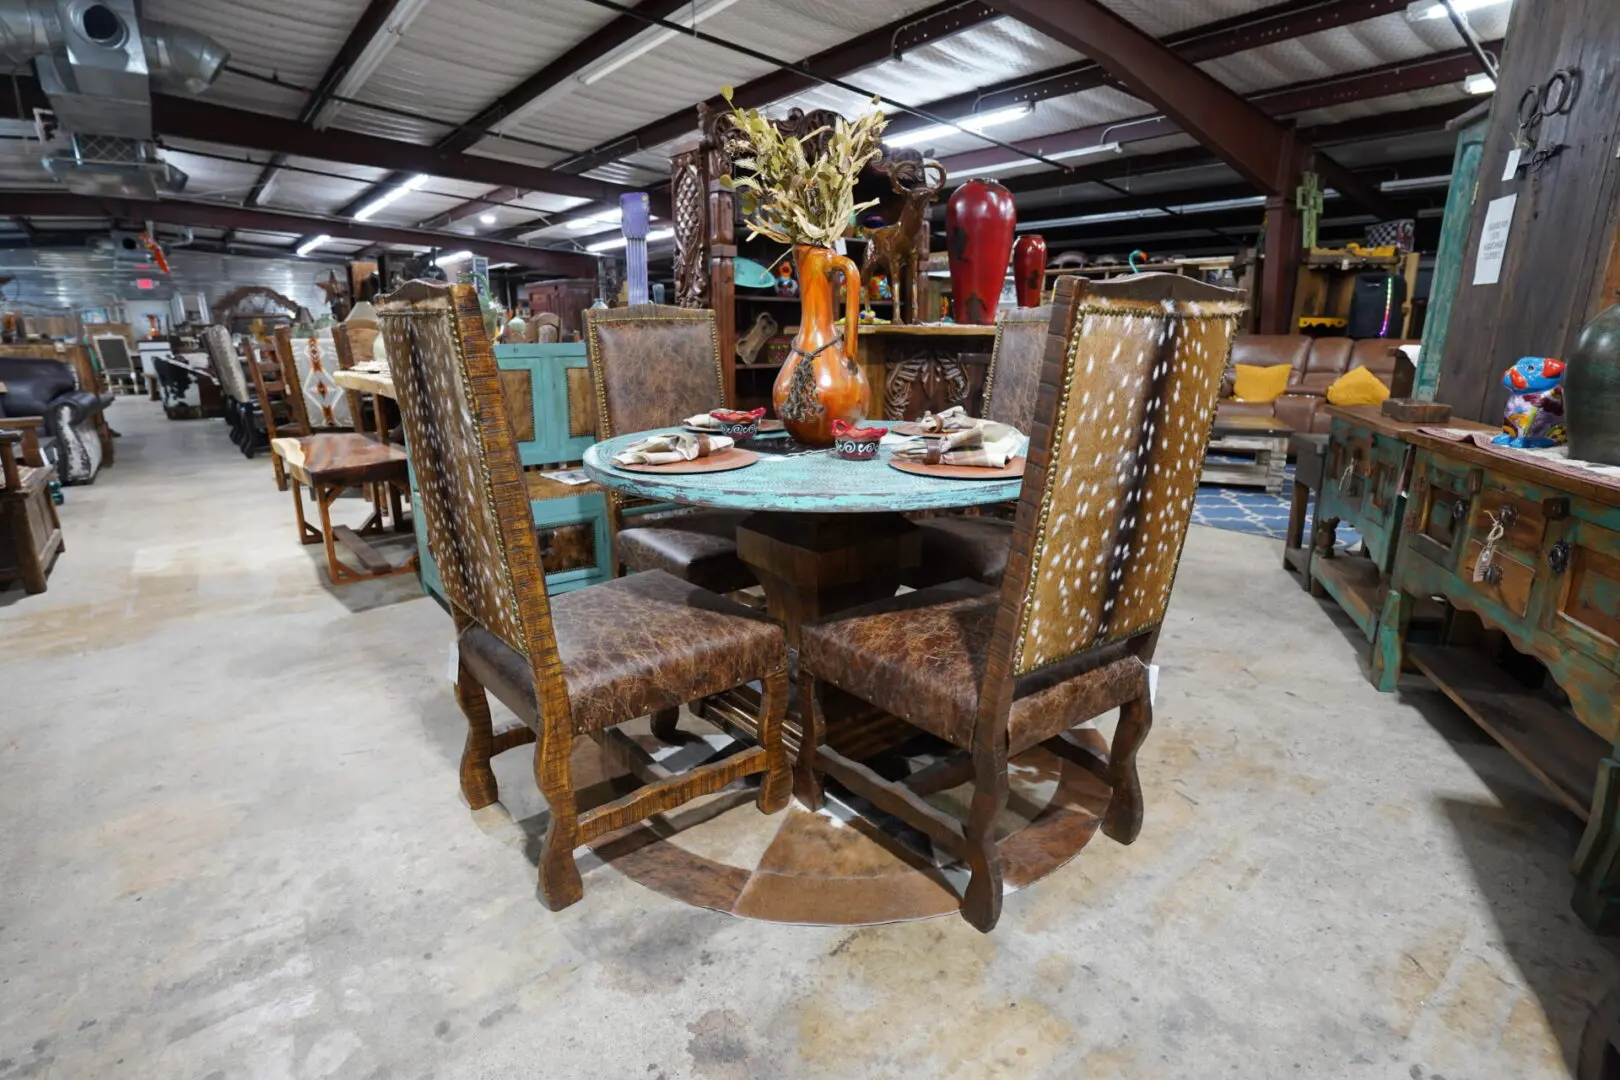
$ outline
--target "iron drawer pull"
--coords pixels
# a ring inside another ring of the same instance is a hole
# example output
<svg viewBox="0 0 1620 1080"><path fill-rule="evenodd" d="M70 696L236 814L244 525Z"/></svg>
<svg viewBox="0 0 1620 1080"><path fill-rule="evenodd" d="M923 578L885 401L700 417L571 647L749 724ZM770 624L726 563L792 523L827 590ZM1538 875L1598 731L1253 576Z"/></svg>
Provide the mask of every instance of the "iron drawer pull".
<svg viewBox="0 0 1620 1080"><path fill-rule="evenodd" d="M1563 574L1569 566L1571 551L1570 544L1566 541L1559 541L1550 548L1548 554L1548 561L1549 567L1554 574Z"/></svg>

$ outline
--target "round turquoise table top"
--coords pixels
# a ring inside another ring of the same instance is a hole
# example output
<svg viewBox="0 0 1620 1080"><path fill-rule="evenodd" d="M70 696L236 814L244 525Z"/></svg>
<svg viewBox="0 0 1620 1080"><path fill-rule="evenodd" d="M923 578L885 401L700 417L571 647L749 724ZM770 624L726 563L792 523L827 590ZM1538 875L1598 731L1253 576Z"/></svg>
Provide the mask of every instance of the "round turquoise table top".
<svg viewBox="0 0 1620 1080"><path fill-rule="evenodd" d="M681 430L671 428L616 437L588 447L583 458L586 473L606 487L654 500L720 508L801 513L878 513L953 508L1017 500L1022 479L990 480L945 479L903 472L887 465L892 448L885 441L874 460L859 462L840 459L828 450L785 455L761 453L756 464L730 471L694 474L654 474L624 471L611 465L612 455L651 434ZM755 449L766 440L757 440L746 448Z"/></svg>

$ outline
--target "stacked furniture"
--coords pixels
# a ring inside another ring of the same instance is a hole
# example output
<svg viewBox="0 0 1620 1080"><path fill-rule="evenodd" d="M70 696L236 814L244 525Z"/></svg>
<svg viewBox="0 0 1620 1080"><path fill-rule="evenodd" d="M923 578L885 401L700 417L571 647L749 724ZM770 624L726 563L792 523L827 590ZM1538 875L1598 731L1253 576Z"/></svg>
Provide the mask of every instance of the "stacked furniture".
<svg viewBox="0 0 1620 1080"><path fill-rule="evenodd" d="M1393 384L1399 347L1417 342L1398 339L1378 338L1357 340L1341 337L1312 338L1302 335L1240 335L1233 346L1232 365L1267 367L1287 364L1291 369L1284 393L1272 402L1246 402L1233 399L1234 384L1230 374L1223 386L1219 407L1222 416L1255 416L1278 420L1295 432L1326 435L1332 423L1326 411L1328 387L1355 367L1365 367L1387 387Z"/></svg>
<svg viewBox="0 0 1620 1080"><path fill-rule="evenodd" d="M27 420L38 438L44 457L56 470L64 485L92 482L103 464L113 463L113 444L102 414L115 396L79 387L73 368L52 358L43 356L34 358L0 357L0 383L6 388L0 394L0 419Z"/></svg>

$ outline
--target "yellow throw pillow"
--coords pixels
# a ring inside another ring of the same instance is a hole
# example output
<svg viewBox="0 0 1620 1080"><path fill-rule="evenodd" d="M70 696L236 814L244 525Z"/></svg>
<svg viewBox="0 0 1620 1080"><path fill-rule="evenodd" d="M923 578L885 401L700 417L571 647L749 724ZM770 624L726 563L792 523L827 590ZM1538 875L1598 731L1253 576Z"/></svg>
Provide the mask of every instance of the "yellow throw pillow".
<svg viewBox="0 0 1620 1080"><path fill-rule="evenodd" d="M1330 404L1338 406L1378 406L1389 397L1392 391L1366 367L1358 365L1343 375L1327 388L1326 397Z"/></svg>
<svg viewBox="0 0 1620 1080"><path fill-rule="evenodd" d="M1274 401L1286 391L1292 368L1287 364L1264 366L1237 364L1235 368L1234 397L1238 401L1258 403L1268 403Z"/></svg>

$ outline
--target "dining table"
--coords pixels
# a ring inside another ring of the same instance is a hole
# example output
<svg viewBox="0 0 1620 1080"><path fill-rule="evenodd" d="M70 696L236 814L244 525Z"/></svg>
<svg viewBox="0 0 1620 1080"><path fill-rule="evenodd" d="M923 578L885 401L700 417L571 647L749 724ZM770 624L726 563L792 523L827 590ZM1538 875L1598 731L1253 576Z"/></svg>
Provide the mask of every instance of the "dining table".
<svg viewBox="0 0 1620 1080"><path fill-rule="evenodd" d="M894 448L907 440L893 431L885 435L874 458L858 461L842 459L829 450L801 447L785 437L752 439L738 446L759 455L754 463L734 470L696 473L637 471L616 467L611 459L624 449L655 434L679 433L679 427L627 434L597 443L584 451L585 472L604 487L657 502L750 511L737 530L738 557L755 572L764 592L768 614L783 626L791 648L797 646L802 623L895 594L906 571L919 565L921 534L907 513L968 508L1017 501L1021 477L983 479L920 475L892 467ZM893 421L865 421L872 426L893 427Z"/></svg>

